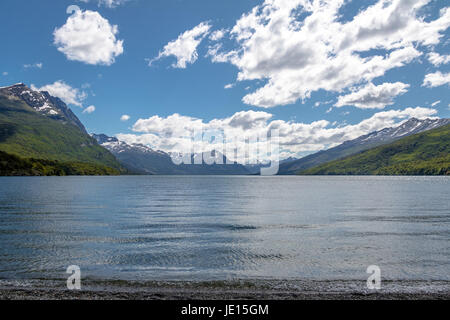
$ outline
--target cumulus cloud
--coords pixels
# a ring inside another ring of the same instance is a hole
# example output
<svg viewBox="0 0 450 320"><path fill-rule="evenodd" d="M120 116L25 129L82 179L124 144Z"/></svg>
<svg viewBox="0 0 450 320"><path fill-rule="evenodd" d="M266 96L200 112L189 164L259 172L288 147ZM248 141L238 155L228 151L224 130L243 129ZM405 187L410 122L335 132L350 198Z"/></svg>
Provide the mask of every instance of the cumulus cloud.
<svg viewBox="0 0 450 320"><path fill-rule="evenodd" d="M447 64L450 63L450 55L441 55L437 53L433 52L432 52L428 54L428 60L435 66L439 66L443 64Z"/></svg>
<svg viewBox="0 0 450 320"><path fill-rule="evenodd" d="M121 116L120 120L123 122L125 122L129 120L130 118L130 116L125 114Z"/></svg>
<svg viewBox="0 0 450 320"><path fill-rule="evenodd" d="M66 24L54 31L54 43L60 52L64 53L69 60L78 61L93 65L110 65L115 62L115 58L123 53L123 40L116 40L118 29L117 25L111 25L108 20L104 18L97 12L88 10L84 11L76 11L76 12L68 18Z"/></svg>
<svg viewBox="0 0 450 320"><path fill-rule="evenodd" d="M406 93L410 85L400 82L394 83L386 83L376 86L371 83L360 89L347 95L340 96L335 106L337 107L352 106L363 109L382 109L389 105L392 105L396 96Z"/></svg>
<svg viewBox="0 0 450 320"><path fill-rule="evenodd" d="M237 160L242 162L246 158L246 154L250 151L249 158L254 159L258 157L257 150L249 151L245 149L245 140L266 135L271 130L278 130L280 138L280 153L289 156L298 156L303 153L318 151L358 137L365 134L387 127L398 125L410 118L415 117L420 119L432 117L438 112L434 109L418 107L401 110L394 110L379 112L367 119L355 124L344 124L338 127L326 120L320 120L309 123L301 123L292 121L274 120L272 114L261 111L243 111L235 113L231 117L206 121L197 118L175 114L165 117L154 116L147 119L139 119L133 126L134 134L117 134L118 138L129 143L138 143L148 145L155 149L170 152L185 152L190 153L194 147L195 152L207 152L215 149L219 151L223 150L223 144L212 141L191 141L196 132L212 132L226 139L225 150L229 150L229 145L236 146L243 152L237 154Z"/></svg>
<svg viewBox="0 0 450 320"><path fill-rule="evenodd" d="M2 74L3 76L7 76L8 74L8 72L3 72Z"/></svg>
<svg viewBox="0 0 450 320"><path fill-rule="evenodd" d="M181 135L189 131L196 130L201 130L203 124L202 120L186 116L182 116L176 113L165 118L156 115L147 119L140 119L135 123L133 127L133 131L138 132L148 133L152 132L156 132L163 135L172 136Z"/></svg>
<svg viewBox="0 0 450 320"><path fill-rule="evenodd" d="M151 66L153 62L165 57L173 56L176 58L177 62L171 65L174 68L186 68L187 64L193 64L198 58L197 47L208 34L211 26L208 22L203 22L190 30L186 31L182 34L175 40L172 41L165 45L162 51L160 51L157 57L153 59L148 60L149 66Z"/></svg>
<svg viewBox="0 0 450 320"><path fill-rule="evenodd" d="M304 100L310 97L311 93L320 90L340 92L353 86L364 84L384 75L390 69L402 67L423 54L417 48L438 44L450 23L450 8L443 9L437 19L428 21L420 16L420 10L430 1L426 0L381 0L361 10L350 20L342 20L341 9L349 2L342 0L331 1L309 0L267 0L262 4L257 6L238 20L230 32L232 37L236 42L236 48L227 51L219 44L211 48L208 53L214 62L228 62L240 69L236 80L266 80L265 85L244 97L243 102L247 104L266 108L294 103L300 99Z"/></svg>
<svg viewBox="0 0 450 320"><path fill-rule="evenodd" d="M91 114L92 113L96 110L95 106L92 105L88 107L83 110L83 113Z"/></svg>
<svg viewBox="0 0 450 320"><path fill-rule="evenodd" d="M444 74L439 71L436 71L438 72L427 74L425 77L423 84L423 86L431 88L441 86L446 84L450 84L450 73L444 73Z"/></svg>
<svg viewBox="0 0 450 320"><path fill-rule="evenodd" d="M72 87L61 80L52 83L38 88L32 84L30 89L37 91L47 91L51 95L59 98L65 102L66 104L70 104L82 107L82 102L86 99L87 95L86 93L76 88L72 88Z"/></svg>

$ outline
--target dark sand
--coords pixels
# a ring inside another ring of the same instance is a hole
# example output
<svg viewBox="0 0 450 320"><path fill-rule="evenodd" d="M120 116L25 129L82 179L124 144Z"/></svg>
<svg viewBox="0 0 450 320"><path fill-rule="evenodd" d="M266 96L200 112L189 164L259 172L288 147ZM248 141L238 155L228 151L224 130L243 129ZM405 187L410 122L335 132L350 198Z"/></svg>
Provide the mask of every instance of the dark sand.
<svg viewBox="0 0 450 320"><path fill-rule="evenodd" d="M366 288L364 281L276 281L272 280L242 281L186 282L177 281L169 282L136 282L114 281L83 281L82 290L78 291L70 291L65 288L65 281L31 281L27 282L7 281L0 281L0 300L7 300L146 300L284 300L328 300L332 299L345 300L406 300L441 299L448 300L450 296L450 282L446 281L383 281L381 290L373 291Z"/></svg>

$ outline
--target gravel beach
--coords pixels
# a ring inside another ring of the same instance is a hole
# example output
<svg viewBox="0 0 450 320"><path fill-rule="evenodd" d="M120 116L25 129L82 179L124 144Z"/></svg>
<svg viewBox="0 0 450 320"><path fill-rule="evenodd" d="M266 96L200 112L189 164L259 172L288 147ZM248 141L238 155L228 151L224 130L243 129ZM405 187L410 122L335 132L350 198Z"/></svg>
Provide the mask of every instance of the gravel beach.
<svg viewBox="0 0 450 320"><path fill-rule="evenodd" d="M345 300L416 300L431 299L448 300L450 296L450 283L446 281L384 281L382 290L372 291L364 288L364 282L350 281L268 281L258 280L256 281L223 281L201 282L139 282L117 281L89 281L78 291L70 291L66 289L63 282L53 281L30 281L26 282L2 281L0 288L0 300L6 300L328 300L332 299Z"/></svg>

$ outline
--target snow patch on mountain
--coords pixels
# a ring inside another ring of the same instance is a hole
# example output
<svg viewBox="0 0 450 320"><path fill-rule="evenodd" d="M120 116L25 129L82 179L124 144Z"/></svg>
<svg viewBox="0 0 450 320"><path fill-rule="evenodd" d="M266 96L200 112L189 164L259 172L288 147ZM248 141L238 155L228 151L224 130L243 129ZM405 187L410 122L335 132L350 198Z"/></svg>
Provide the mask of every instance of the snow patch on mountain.
<svg viewBox="0 0 450 320"><path fill-rule="evenodd" d="M0 88L0 93L7 96L11 96L20 99L37 112L43 115L62 122L65 123L69 123L76 126L81 130L86 133L86 131L82 123L64 102L58 98L51 96L47 91L36 91L31 89L22 83L19 83L14 85Z"/></svg>

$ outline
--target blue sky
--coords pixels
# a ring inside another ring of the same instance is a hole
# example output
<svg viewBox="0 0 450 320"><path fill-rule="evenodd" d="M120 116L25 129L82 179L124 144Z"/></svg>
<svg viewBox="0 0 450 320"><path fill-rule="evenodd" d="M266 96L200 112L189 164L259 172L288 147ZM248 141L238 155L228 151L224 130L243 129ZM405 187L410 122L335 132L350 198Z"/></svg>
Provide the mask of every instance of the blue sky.
<svg viewBox="0 0 450 320"><path fill-rule="evenodd" d="M190 126L200 122L215 129L225 126L237 134L277 126L285 133L285 155L300 155L331 146L362 134L404 121L409 117L449 117L450 9L446 8L446 1L409 0L405 1L333 1L321 6L316 1L298 0L237 1L197 0L137 0L119 1L115 0L27 1L1 0L0 11L2 49L0 53L0 86L21 82L45 89L65 100L90 132L116 135L129 142L138 142L168 151L177 145L166 136L181 126ZM81 11L67 14L69 5L78 5ZM89 28L99 21L103 24L98 30ZM121 121L122 115L129 115L129 121Z"/></svg>

